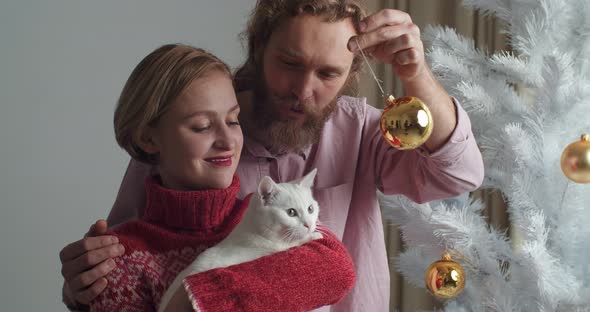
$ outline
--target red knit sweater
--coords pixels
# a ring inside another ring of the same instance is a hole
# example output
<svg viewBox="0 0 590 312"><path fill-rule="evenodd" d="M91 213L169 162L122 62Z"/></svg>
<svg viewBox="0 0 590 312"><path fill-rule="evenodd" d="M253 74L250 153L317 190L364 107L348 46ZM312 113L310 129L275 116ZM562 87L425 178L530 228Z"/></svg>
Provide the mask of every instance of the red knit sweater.
<svg viewBox="0 0 590 312"><path fill-rule="evenodd" d="M205 249L216 244L228 235L239 222L247 206L249 197L244 202L235 198L239 188L239 181L237 175L228 189L183 192L166 189L154 178L146 178L147 205L142 219L125 223L116 228L113 233L125 247L125 254L114 259L117 267L107 275L108 285L104 292L91 303L90 311L156 311L161 298L178 273L189 264ZM355 277L353 264L343 245L332 234L326 233L323 239L315 240L304 245L252 261L224 268L215 269L186 277L185 282L191 293L191 300L202 312L225 311L306 311L339 301L353 286Z"/></svg>

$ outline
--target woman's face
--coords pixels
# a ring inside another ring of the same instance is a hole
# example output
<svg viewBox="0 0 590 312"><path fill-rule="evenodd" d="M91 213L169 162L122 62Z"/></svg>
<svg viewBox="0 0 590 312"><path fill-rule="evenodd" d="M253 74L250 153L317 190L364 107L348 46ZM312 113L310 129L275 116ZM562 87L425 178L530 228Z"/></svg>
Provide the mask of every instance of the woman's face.
<svg viewBox="0 0 590 312"><path fill-rule="evenodd" d="M156 127L147 129L147 136L151 141L153 148L149 153L158 153L158 169L164 186L172 189L181 190L221 189L230 186L239 161L243 142L243 136L238 120L239 108L230 77L225 73L215 70L189 84L172 104L168 111L161 117Z"/></svg>

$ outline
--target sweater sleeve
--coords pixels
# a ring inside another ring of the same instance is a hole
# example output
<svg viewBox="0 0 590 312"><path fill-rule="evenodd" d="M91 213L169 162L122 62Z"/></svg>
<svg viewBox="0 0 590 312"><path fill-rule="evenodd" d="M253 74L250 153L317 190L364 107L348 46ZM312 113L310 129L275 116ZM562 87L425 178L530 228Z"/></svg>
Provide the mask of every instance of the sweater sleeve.
<svg viewBox="0 0 590 312"><path fill-rule="evenodd" d="M90 303L90 312L111 312L115 311L136 312L146 312L155 311L155 307L153 301L153 291L150 287L150 283L145 277L145 273L140 269L146 266L135 265L137 261L145 260L139 255L131 255L127 254L122 256L113 258L117 266L106 276L108 284L104 291Z"/></svg>
<svg viewBox="0 0 590 312"><path fill-rule="evenodd" d="M344 247L334 235L322 230L324 238L312 241L298 247L240 264L211 270L189 276L184 281L184 286L188 293L194 310L203 312L226 311L308 311L326 305L334 304L344 297L353 287L355 279L354 267L351 259Z"/></svg>

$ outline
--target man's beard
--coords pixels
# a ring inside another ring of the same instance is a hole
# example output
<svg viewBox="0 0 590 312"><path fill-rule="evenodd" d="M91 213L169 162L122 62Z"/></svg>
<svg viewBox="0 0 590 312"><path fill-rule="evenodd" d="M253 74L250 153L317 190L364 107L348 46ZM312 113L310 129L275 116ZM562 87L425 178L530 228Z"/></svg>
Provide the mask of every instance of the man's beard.
<svg viewBox="0 0 590 312"><path fill-rule="evenodd" d="M260 81L256 86L254 91L253 112L252 118L256 120L255 133L256 138L264 144L273 155L291 152L303 152L307 146L319 142L321 134L326 122L336 107L338 96L335 97L327 106L322 109L317 109L315 105L309 101L300 101L294 96L281 97L276 95L270 94L264 82ZM283 107L294 108L303 112L305 120L301 123L281 116L278 110Z"/></svg>

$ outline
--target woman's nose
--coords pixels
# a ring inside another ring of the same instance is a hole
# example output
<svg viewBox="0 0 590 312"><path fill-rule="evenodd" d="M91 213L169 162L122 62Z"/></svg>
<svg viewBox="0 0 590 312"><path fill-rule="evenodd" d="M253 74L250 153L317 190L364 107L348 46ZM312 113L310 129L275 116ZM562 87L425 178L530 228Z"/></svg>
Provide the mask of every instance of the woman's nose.
<svg viewBox="0 0 590 312"><path fill-rule="evenodd" d="M217 137L214 144L215 147L224 150L231 150L236 147L235 146L235 140L234 136L227 125L224 125L218 130Z"/></svg>

